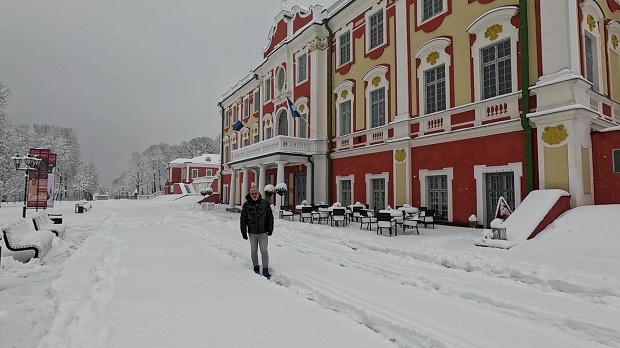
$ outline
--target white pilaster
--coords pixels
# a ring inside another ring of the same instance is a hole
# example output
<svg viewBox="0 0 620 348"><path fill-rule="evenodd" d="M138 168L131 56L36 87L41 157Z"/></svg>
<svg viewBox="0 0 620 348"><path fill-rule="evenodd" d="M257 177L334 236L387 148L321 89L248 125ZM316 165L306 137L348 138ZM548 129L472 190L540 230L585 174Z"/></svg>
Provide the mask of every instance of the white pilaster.
<svg viewBox="0 0 620 348"><path fill-rule="evenodd" d="M578 9L577 0L558 0L554 1L540 1L540 16L545 19L541 23L541 36L543 51L542 57L543 75L540 80L544 82L552 81L559 78L564 78L568 75L580 75L580 57L578 19Z"/></svg>
<svg viewBox="0 0 620 348"><path fill-rule="evenodd" d="M258 186L258 187L262 197L265 197L264 189L266 180L265 164L259 164Z"/></svg>
<svg viewBox="0 0 620 348"><path fill-rule="evenodd" d="M232 168L231 175L230 187L229 200L229 207L231 208L235 208L236 194L236 170Z"/></svg>
<svg viewBox="0 0 620 348"><path fill-rule="evenodd" d="M407 17L407 1L397 1L395 6L396 18L396 75L397 82L396 99L397 103L396 108L396 114L397 116L409 114L409 81L410 76L409 72L408 55L408 38Z"/></svg>
<svg viewBox="0 0 620 348"><path fill-rule="evenodd" d="M313 167L312 163L308 162L304 165L306 165L306 171L307 169L306 178L306 199L309 205L314 203L312 199L312 190L313 174L312 176L313 171Z"/></svg>
<svg viewBox="0 0 620 348"><path fill-rule="evenodd" d="M249 171L247 167L244 167L242 173L243 171L243 178L241 190L241 197L242 203L248 193L249 177Z"/></svg>

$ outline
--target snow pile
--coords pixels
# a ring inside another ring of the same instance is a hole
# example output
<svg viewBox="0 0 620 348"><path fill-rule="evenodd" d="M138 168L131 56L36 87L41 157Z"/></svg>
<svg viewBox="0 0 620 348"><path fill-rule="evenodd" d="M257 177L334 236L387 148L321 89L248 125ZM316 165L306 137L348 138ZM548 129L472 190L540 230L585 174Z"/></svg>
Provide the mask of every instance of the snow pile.
<svg viewBox="0 0 620 348"><path fill-rule="evenodd" d="M525 199L519 206L507 219L504 224L507 230L507 237L509 241L519 242L527 239L540 223L551 209L561 197L569 195L566 191L554 189L549 190L538 190L530 192Z"/></svg>

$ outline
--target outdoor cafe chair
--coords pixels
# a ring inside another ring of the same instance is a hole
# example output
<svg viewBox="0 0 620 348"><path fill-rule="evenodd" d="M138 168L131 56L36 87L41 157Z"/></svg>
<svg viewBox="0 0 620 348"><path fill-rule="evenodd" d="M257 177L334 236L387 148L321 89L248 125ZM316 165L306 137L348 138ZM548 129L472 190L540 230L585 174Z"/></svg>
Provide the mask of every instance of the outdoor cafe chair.
<svg viewBox="0 0 620 348"><path fill-rule="evenodd" d="M377 235L379 235L380 231L382 236L383 234L382 229L388 229L390 234L390 238L392 235L392 230L394 227L396 237L397 235L396 223L395 219L390 212L378 212L376 216L377 224Z"/></svg>

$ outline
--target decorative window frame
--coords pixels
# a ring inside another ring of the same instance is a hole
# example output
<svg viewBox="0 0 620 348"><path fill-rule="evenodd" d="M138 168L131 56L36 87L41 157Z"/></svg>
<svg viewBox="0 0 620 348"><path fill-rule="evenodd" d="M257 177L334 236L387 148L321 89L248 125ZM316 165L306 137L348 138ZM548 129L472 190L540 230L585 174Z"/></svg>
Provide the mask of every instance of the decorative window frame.
<svg viewBox="0 0 620 348"><path fill-rule="evenodd" d="M351 133L355 133L355 96L354 91L355 83L350 80L345 80L340 83L333 89L333 93L336 94L335 104L336 110L336 131L337 137L339 137L340 131L340 107L341 103L351 100Z"/></svg>
<svg viewBox="0 0 620 348"><path fill-rule="evenodd" d="M309 81L309 56L307 48L305 48L296 53L295 58L295 86L298 86ZM300 66L299 59L305 56L306 58L305 75L305 79L301 80L299 78L299 71L300 73L299 66Z"/></svg>
<svg viewBox="0 0 620 348"><path fill-rule="evenodd" d="M291 132L291 121L290 110L286 107L279 107L274 113L275 117L274 118L274 127L273 129L277 130L275 136L280 135L279 133L280 121L280 116L283 111L286 115L287 129L287 136L290 136ZM271 134L274 135L274 133Z"/></svg>
<svg viewBox="0 0 620 348"><path fill-rule="evenodd" d="M198 169L191 169L191 178L194 179L198 178Z"/></svg>
<svg viewBox="0 0 620 348"><path fill-rule="evenodd" d="M264 76L262 81L261 84L262 91L263 105L267 104L272 101L273 98L272 91L273 88L272 73L270 72Z"/></svg>
<svg viewBox="0 0 620 348"><path fill-rule="evenodd" d="M366 199L366 204L370 204L371 198L372 200L371 193L372 189L371 184L371 179L385 179L385 192L386 206L389 205L389 197L388 193L389 191L389 172L383 172L380 174L375 174L365 173Z"/></svg>
<svg viewBox="0 0 620 348"><path fill-rule="evenodd" d="M428 0L418 0L416 3L416 14L417 26L419 27L443 15L448 12L448 0L443 0L443 9L442 11L437 13L425 20L423 19L424 3L424 2Z"/></svg>
<svg viewBox="0 0 620 348"><path fill-rule="evenodd" d="M478 223L481 224L485 224L486 214L486 198L485 191L486 185L485 178L485 174L489 173L506 172L513 172L514 176L515 206L515 210L521 203L521 179L523 175L522 162L517 162L502 166L494 166L478 165L474 166L474 178L476 182L476 199Z"/></svg>
<svg viewBox="0 0 620 348"><path fill-rule="evenodd" d="M353 61L354 51L354 42L352 32L353 34L353 24L352 22L340 29L336 37L336 67L339 68ZM350 46L350 55L349 60L345 62L341 61L340 49L341 41L341 37L348 33Z"/></svg>
<svg viewBox="0 0 620 348"><path fill-rule="evenodd" d="M583 69L582 74L587 81L585 39L586 35L589 35L595 39L593 43L593 49L596 73L593 85L594 90L600 93L603 91L603 83L602 44L603 41L601 31L601 25L605 16L600 7L594 0L586 0L579 4L582 14L580 38L583 48L580 54L583 63L582 65Z"/></svg>
<svg viewBox="0 0 620 348"><path fill-rule="evenodd" d="M206 169L206 176L209 177L213 176L213 170L211 169Z"/></svg>
<svg viewBox="0 0 620 348"><path fill-rule="evenodd" d="M502 41L506 39L510 39L511 53L511 62L512 92L518 91L518 67L517 44L519 40L518 28L513 25L511 20L518 12L518 6L504 6L489 11L476 19L467 29L468 33L475 35L475 40L471 47L471 55L473 63L473 71L474 91L475 101L482 101L482 75L481 68L482 64L481 57L481 49L488 46Z"/></svg>
<svg viewBox="0 0 620 348"><path fill-rule="evenodd" d="M420 190L420 206L428 206L427 199L427 177L434 176L447 176L448 205L448 209L447 218L449 222L453 222L453 212L454 208L453 201L453 182L454 176L453 171L453 167L448 167L441 170L429 170L423 169L419 170Z"/></svg>
<svg viewBox="0 0 620 348"><path fill-rule="evenodd" d="M246 147L246 146L250 145L249 130L247 127L243 127L240 131L239 134L241 141L242 147Z"/></svg>
<svg viewBox="0 0 620 348"><path fill-rule="evenodd" d="M356 201L354 196L355 190L354 191L355 179L355 175L350 175L346 176L336 176L337 194L337 202L342 202L342 193L341 195L342 190L341 181L351 181L351 204L354 204Z"/></svg>
<svg viewBox="0 0 620 348"><path fill-rule="evenodd" d="M451 88L452 84L450 70L452 66L452 57L447 48L452 45L452 40L443 37L439 37L428 41L419 48L414 54L414 58L420 61L417 69L418 91L419 100L418 105L420 115L426 115L426 99L425 76L425 71L443 64L445 68L446 92L446 110L450 108L452 104Z"/></svg>
<svg viewBox="0 0 620 348"><path fill-rule="evenodd" d="M385 126L389 124L389 112L388 114L390 99L390 93L388 80L389 68L383 65L378 65L369 70L363 77L363 81L365 81L365 91L366 129L371 129L371 104L370 93L381 88L385 88L385 124L379 127Z"/></svg>
<svg viewBox="0 0 620 348"><path fill-rule="evenodd" d="M282 94L286 91L287 87L287 82L288 78L287 75L287 71L284 65L280 65L276 68L274 83L274 89L278 91L280 95L281 94ZM282 86L278 86L278 78L281 74L284 78Z"/></svg>
<svg viewBox="0 0 620 348"><path fill-rule="evenodd" d="M301 97L296 100L294 104L297 109L302 117L305 117L306 123L306 139L309 135L308 127L309 128L308 122L308 118L309 110L307 105L309 101L307 97ZM300 138L301 122L301 117L297 118L294 118L295 130L295 136Z"/></svg>
<svg viewBox="0 0 620 348"><path fill-rule="evenodd" d="M263 118L264 125L263 126L263 139L265 140L269 139L273 137L273 130L274 128L272 116L271 114L265 114ZM268 127L270 130L271 128L271 137L267 137L266 135Z"/></svg>
<svg viewBox="0 0 620 348"><path fill-rule="evenodd" d="M379 5L375 2L371 9L365 13L365 53L367 54L371 52L381 48L386 45L388 40L387 29L387 22L388 20L386 10L386 1L380 1ZM383 38L382 43L376 46L377 47L370 48L370 42L371 38L370 31L370 17L374 15L382 10L383 16Z"/></svg>
<svg viewBox="0 0 620 348"><path fill-rule="evenodd" d="M257 142L256 140L255 142L255 136L259 135L259 125L260 124L256 123L251 127L252 143L254 144L260 141L260 135Z"/></svg>

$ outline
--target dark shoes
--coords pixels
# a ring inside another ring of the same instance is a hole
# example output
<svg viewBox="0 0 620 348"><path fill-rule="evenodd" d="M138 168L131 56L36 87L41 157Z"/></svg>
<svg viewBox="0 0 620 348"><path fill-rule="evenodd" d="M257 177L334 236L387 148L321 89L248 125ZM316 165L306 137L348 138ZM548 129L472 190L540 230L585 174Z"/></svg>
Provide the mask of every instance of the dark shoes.
<svg viewBox="0 0 620 348"><path fill-rule="evenodd" d="M254 266L254 271L256 274L260 274L260 266L256 265L258 266Z"/></svg>
<svg viewBox="0 0 620 348"><path fill-rule="evenodd" d="M263 267L263 276L267 278L268 279L272 278L271 277L271 273L270 275L269 270L266 266L264 269Z"/></svg>

